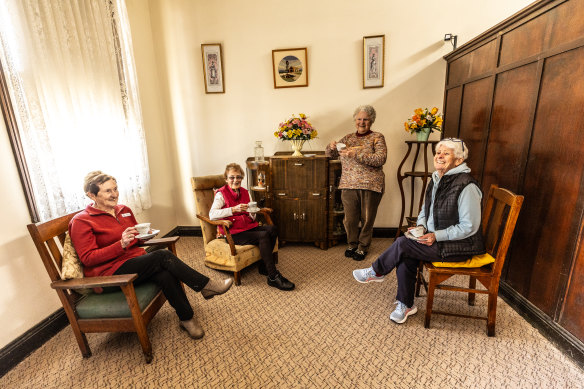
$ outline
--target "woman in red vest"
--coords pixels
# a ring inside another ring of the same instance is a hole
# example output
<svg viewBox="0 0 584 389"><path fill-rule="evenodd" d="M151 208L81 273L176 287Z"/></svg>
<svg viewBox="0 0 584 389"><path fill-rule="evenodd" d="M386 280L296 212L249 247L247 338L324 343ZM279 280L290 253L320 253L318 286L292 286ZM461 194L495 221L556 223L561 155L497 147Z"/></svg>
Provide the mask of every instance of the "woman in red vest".
<svg viewBox="0 0 584 389"><path fill-rule="evenodd" d="M233 163L227 165L224 174L226 184L216 191L215 198L209 213L211 220L225 219L231 221L232 225L229 230L236 245L258 245L263 262L259 262L259 273L268 276L267 281L268 285L283 290L292 290L296 286L277 271L272 252L277 239L277 228L272 225L259 225L256 221L256 214L247 211L250 200L249 192L241 186L244 173L240 165ZM219 232L223 234L223 229L219 226Z"/></svg>

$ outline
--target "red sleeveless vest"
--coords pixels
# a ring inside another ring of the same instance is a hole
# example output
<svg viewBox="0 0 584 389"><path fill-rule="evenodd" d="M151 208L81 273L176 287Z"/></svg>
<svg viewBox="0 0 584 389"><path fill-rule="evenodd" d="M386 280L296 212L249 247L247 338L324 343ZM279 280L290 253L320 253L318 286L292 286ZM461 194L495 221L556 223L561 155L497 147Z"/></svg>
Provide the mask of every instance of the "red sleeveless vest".
<svg viewBox="0 0 584 389"><path fill-rule="evenodd" d="M249 192L244 188L240 187L239 191L239 195L227 185L217 189L223 196L225 203L224 208L229 208L234 207L240 204L246 204L250 202ZM229 217L225 218L233 223L231 228L229 229L231 234L237 234L237 233L249 230L258 226L257 222L253 221L248 212L239 212ZM218 229L221 234L225 233L222 227L218 225Z"/></svg>

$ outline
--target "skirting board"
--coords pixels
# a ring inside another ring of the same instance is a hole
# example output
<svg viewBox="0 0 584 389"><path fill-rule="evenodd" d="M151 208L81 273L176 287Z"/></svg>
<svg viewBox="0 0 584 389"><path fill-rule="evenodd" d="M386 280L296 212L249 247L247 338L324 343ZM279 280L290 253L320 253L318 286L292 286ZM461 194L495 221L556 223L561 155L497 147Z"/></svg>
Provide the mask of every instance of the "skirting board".
<svg viewBox="0 0 584 389"><path fill-rule="evenodd" d="M551 319L535 306L507 284L504 281L500 281L499 292L499 296L533 326L547 339L583 369L584 369L584 344L573 335Z"/></svg>

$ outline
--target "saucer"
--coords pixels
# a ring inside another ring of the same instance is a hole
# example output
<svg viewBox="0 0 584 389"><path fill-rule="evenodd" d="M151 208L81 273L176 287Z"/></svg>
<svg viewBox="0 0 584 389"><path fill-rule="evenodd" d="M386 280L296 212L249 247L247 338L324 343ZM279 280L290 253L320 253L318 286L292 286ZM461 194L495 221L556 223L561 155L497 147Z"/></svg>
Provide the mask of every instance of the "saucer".
<svg viewBox="0 0 584 389"><path fill-rule="evenodd" d="M152 233L142 234L135 236L136 239L146 240L155 237L160 231L161 230L152 229Z"/></svg>
<svg viewBox="0 0 584 389"><path fill-rule="evenodd" d="M256 213L260 211L261 210L258 206L257 208L249 208L248 207L247 212L252 213Z"/></svg>

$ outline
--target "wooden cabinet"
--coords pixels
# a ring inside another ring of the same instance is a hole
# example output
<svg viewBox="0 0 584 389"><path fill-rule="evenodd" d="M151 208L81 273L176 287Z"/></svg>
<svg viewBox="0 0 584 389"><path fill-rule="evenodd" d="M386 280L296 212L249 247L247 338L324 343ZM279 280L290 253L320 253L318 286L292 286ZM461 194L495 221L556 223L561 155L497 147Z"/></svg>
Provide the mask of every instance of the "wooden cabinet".
<svg viewBox="0 0 584 389"><path fill-rule="evenodd" d="M447 64L444 135L463 138L471 150L468 163L484 191L493 183L524 195L525 199L501 278L501 292L548 333L556 337L555 342L584 360L584 317L582 310L584 291L584 184L584 143L580 139L584 126L581 121L568 120L583 108L584 92L584 2L580 0L539 0L446 56Z"/></svg>
<svg viewBox="0 0 584 389"><path fill-rule="evenodd" d="M290 152L279 152L268 158L265 163L255 163L251 157L247 160L248 174L248 186L254 200L263 203L274 210L273 219L279 230L279 239L284 245L286 241L295 242L312 242L323 249L328 248L328 165L328 159L322 151L307 157L292 157ZM258 187L257 178L263 172L266 178L265 188Z"/></svg>

